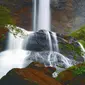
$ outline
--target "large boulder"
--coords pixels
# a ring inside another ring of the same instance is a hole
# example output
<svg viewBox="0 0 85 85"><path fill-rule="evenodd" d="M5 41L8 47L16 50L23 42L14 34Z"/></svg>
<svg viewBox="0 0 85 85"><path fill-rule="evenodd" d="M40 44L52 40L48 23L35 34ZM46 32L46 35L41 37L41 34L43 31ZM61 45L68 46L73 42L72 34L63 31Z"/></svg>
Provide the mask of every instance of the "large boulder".
<svg viewBox="0 0 85 85"><path fill-rule="evenodd" d="M85 63L81 63L83 64L80 64L73 66L62 72L57 75L59 76L55 79L58 81L63 85L85 85Z"/></svg>
<svg viewBox="0 0 85 85"><path fill-rule="evenodd" d="M51 73L55 71L55 68L52 68L52 67L48 69L44 67L44 65L37 62L34 62L30 64L27 68L19 69L17 68L13 69L7 73L7 75L3 77L0 81L0 85L62 85L54 79L49 75L47 74L53 74Z"/></svg>
<svg viewBox="0 0 85 85"><path fill-rule="evenodd" d="M40 30L36 32L35 32L29 36L28 37L28 42L26 48L27 50L36 51L50 51L51 50L55 51L58 50L54 47L56 47L56 39L57 41L56 33L54 36L53 32L48 31L44 30ZM55 35L55 39L54 37Z"/></svg>

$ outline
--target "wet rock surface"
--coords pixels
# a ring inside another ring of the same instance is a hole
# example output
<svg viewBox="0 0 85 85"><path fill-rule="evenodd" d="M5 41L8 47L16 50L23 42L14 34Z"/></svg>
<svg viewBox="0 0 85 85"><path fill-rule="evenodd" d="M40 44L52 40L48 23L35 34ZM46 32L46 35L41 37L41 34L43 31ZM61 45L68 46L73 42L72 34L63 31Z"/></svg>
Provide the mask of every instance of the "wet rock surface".
<svg viewBox="0 0 85 85"><path fill-rule="evenodd" d="M55 49L56 45L56 42L53 37L52 32L44 30L38 30L40 31L33 33L30 37L29 35L28 42L26 48L27 50L38 51L47 51L54 50L55 52L56 48ZM56 36L55 35L55 37L56 37ZM53 43L55 44L52 44Z"/></svg>
<svg viewBox="0 0 85 85"><path fill-rule="evenodd" d="M72 37L67 35L61 34L56 33L44 30L39 30L39 31L34 33L29 36L27 42L28 40L26 48L28 50L35 51L39 52L37 51L52 51L59 52L65 56L69 58L74 60L74 59L79 62L83 62L84 60L82 56L82 52L79 44L76 39Z"/></svg>

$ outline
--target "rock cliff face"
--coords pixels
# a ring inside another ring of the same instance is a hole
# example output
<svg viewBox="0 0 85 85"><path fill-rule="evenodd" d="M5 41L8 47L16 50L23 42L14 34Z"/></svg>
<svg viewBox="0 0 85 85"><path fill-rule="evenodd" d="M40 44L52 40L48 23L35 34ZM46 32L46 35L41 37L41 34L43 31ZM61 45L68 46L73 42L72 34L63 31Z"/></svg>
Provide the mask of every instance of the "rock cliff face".
<svg viewBox="0 0 85 85"><path fill-rule="evenodd" d="M28 30L32 29L32 0L17 0L19 1L15 0L10 1L12 0L0 0L0 5L3 5L10 9L12 17L16 25L20 27L24 28Z"/></svg>
<svg viewBox="0 0 85 85"><path fill-rule="evenodd" d="M82 25L84 25L85 21L84 14L85 16L84 10L85 12L85 0L77 1L79 0L51 0L51 9L52 15L51 13L52 21L52 30L55 31L59 32L60 33L69 33L69 31L73 29L74 30L78 28ZM17 26L19 26L28 30L32 30L32 0L17 0L19 1L14 0L10 1L11 0L0 0L0 5L2 5L7 6L10 10L11 8L11 13L14 20Z"/></svg>
<svg viewBox="0 0 85 85"><path fill-rule="evenodd" d="M68 33L69 31L72 27L72 23L73 13L72 0L52 0L52 5L51 3L52 11L52 26L53 30L59 33Z"/></svg>

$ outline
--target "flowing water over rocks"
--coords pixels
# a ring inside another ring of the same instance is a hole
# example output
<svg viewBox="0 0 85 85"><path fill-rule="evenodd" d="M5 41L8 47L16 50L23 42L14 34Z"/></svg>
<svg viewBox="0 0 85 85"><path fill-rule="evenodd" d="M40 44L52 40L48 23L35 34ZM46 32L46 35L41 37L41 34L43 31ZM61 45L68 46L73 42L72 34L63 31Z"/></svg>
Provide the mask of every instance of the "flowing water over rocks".
<svg viewBox="0 0 85 85"><path fill-rule="evenodd" d="M25 36L22 43L22 37L19 37L17 41L17 36L15 39L14 36L10 36L9 34L9 39L8 46L9 48L4 51L0 53L0 77L4 76L7 72L13 68L23 68L27 66L32 62L37 61L44 64L46 66L51 66L55 67L59 69L59 73L62 69L64 69L76 64L77 62L75 60L71 59L68 58L59 53L58 43L56 34L55 33L43 30L40 30L40 31L33 33L28 33L28 37L27 35L25 39ZM12 43L11 41L12 39ZM9 44L10 42L10 46ZM15 44L15 48L14 46Z"/></svg>

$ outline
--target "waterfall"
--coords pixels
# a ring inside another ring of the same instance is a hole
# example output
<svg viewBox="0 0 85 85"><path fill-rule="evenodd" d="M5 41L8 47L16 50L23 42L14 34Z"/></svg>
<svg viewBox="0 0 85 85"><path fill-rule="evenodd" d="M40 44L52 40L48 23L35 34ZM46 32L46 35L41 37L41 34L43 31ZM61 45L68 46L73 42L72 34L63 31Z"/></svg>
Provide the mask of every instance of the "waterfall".
<svg viewBox="0 0 85 85"><path fill-rule="evenodd" d="M34 12L33 27L34 37L32 37L33 39L29 39L27 38L32 36L29 34L33 32L29 32L18 27L17 29L21 29L26 36L21 35L23 34L16 35L16 37L14 37L14 35L10 33L9 34L8 38L7 49L4 51L0 53L0 78L6 74L7 72L13 68L22 68L29 65L30 62L37 61L45 64L45 66L53 66L55 67L61 65L66 68L72 65L73 65L73 61L74 63L76 62L67 58L61 54L59 52L58 43L56 33L52 32L51 31L51 26L50 28L51 23L50 12L50 0L38 0L39 1L39 7L37 10L37 0L32 0L34 1ZM50 50L40 51L42 52L38 51L37 53L37 47L41 48L39 46L43 47L44 46L46 49L46 46L50 46L47 48ZM29 42L31 43L30 48L34 47L33 48L33 50L23 49L23 45L26 49L27 46L26 46ZM46 41L47 39L47 43L46 45L41 45L44 44ZM13 30L13 29L9 32L16 32L14 31ZM11 29L11 26L7 27ZM41 39L39 40L40 37ZM43 37L44 35L45 37ZM42 39L44 38L44 40ZM35 48L35 52L34 50ZM40 30L42 31L39 31ZM42 35L43 33L43 36ZM40 36L41 34L41 37ZM34 43L33 41L34 40Z"/></svg>
<svg viewBox="0 0 85 85"><path fill-rule="evenodd" d="M79 42L78 42L80 46L82 52L84 53L82 57L83 57L85 63L85 49L81 43Z"/></svg>
<svg viewBox="0 0 85 85"><path fill-rule="evenodd" d="M0 78L6 74L7 72L13 68L21 68L25 67L24 63L25 65L25 60L28 55L28 51L24 50L23 49L23 45L27 43L23 42L26 36L27 36L32 32L29 32L25 30L18 27L16 28L19 29L23 30L23 33L26 35L22 36L22 34L18 33L20 34L16 35L16 37L11 33L9 31L8 36L8 41L6 50L0 53ZM10 27L12 26L7 26ZM14 30L9 30L12 31Z"/></svg>
<svg viewBox="0 0 85 85"><path fill-rule="evenodd" d="M37 31L37 7L38 3L37 5L37 0L33 0L33 31Z"/></svg>
<svg viewBox="0 0 85 85"><path fill-rule="evenodd" d="M11 33L9 33L8 36L8 42L7 49L9 50L11 50L18 49L16 50L21 49L23 48L23 41L24 39L18 36L16 37Z"/></svg>
<svg viewBox="0 0 85 85"><path fill-rule="evenodd" d="M54 41L54 48L56 52L59 52L58 41L57 36L55 32L52 32L52 34Z"/></svg>
<svg viewBox="0 0 85 85"><path fill-rule="evenodd" d="M51 15L50 10L51 12L50 5L50 0L33 0L33 31L36 31L41 30L41 29L50 31L51 29Z"/></svg>
<svg viewBox="0 0 85 85"><path fill-rule="evenodd" d="M37 29L38 27L37 31L38 30L42 29L50 31L51 27L50 29L51 24L51 20L50 11L51 10L50 7L50 0L39 0L39 5L38 18L38 25Z"/></svg>

